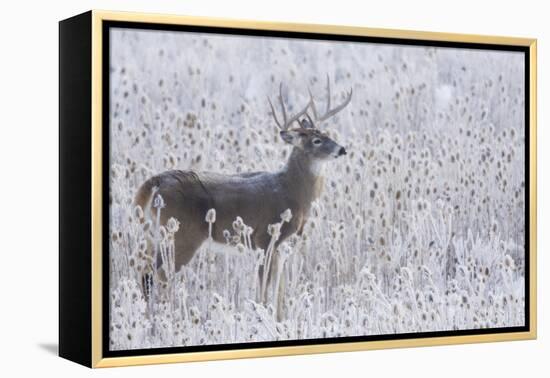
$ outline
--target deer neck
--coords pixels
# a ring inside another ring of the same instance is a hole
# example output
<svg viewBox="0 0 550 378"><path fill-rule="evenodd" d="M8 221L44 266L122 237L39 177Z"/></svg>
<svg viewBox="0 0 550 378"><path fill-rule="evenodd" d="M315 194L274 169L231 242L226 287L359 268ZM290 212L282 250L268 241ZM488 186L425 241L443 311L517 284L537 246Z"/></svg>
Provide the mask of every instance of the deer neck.
<svg viewBox="0 0 550 378"><path fill-rule="evenodd" d="M299 199L300 203L309 206L310 203L318 197L322 188L323 178L323 167L324 163L312 158L309 154L304 153L301 149L294 147L286 165L283 170L282 174L286 177L289 193L295 198Z"/></svg>

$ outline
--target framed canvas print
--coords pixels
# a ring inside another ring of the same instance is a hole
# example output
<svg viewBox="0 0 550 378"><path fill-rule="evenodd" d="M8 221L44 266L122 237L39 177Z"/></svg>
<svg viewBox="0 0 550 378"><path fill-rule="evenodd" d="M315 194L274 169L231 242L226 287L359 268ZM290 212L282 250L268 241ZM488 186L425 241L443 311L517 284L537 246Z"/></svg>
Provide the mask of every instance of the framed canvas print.
<svg viewBox="0 0 550 378"><path fill-rule="evenodd" d="M92 11L60 22L60 264L59 355L90 367L98 367L479 342L536 338L536 41L532 39L373 29L360 27L258 22L175 16Z"/></svg>

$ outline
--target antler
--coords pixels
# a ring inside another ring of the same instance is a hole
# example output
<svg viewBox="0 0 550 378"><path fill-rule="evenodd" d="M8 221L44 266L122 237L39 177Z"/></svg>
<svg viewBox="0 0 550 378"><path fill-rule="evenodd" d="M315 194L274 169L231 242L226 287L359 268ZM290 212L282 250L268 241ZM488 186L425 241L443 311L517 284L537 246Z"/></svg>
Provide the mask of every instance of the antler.
<svg viewBox="0 0 550 378"><path fill-rule="evenodd" d="M327 94L326 109L325 114L320 116L318 115L313 96L310 89L308 89L310 96L310 102L314 117L317 122L321 122L333 116L339 112L347 106L351 100L352 94L352 89L347 93L346 98L343 103L339 105L332 109L330 109L331 102L330 83L330 79L327 73Z"/></svg>
<svg viewBox="0 0 550 378"><path fill-rule="evenodd" d="M288 128L293 122L298 121L299 117L300 117L306 113L311 104L311 100L301 111L287 119L287 114L283 100L282 91L282 81L279 88L279 94L278 98L281 106L283 119L283 123L281 124L278 119L273 105L269 97L268 98L272 113L274 119L276 123L281 130L287 130Z"/></svg>

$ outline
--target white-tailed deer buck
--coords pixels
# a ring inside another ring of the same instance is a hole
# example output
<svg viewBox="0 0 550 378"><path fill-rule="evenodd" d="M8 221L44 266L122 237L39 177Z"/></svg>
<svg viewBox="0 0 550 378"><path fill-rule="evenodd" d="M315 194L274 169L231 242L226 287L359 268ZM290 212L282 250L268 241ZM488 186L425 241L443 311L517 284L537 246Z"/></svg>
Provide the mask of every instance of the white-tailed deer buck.
<svg viewBox="0 0 550 378"><path fill-rule="evenodd" d="M191 260L201 245L209 237L209 226L204 217L211 208L216 210L216 221L212 225L212 238L219 243L225 243L223 231L232 229L232 224L238 216L254 230L251 237L254 248L261 248L266 250L271 238L267 231L270 224L279 223L281 213L290 208L292 215L290 221L283 224L278 244L294 233L301 233L312 203L319 196L323 185L322 168L326 162L346 154L345 149L316 127L316 123L325 121L346 107L351 100L352 92L347 93L345 100L338 106L331 108L330 80L327 76L327 89L326 109L323 114L319 114L310 90L310 100L302 110L293 115L288 114L284 103L281 82L278 98L281 109L281 120L277 117L273 104L268 100L274 120L280 130L280 137L293 148L286 164L281 170L273 172L253 172L230 175L206 172L171 170L152 177L142 184L135 197L135 203L147 212L154 215L156 211L149 211L155 195L160 194L166 206L162 209L160 223L165 224L169 218L174 217L181 223L175 235L175 267L177 271ZM263 268L263 274L269 275L269 266ZM311 109L313 119L307 112ZM291 127L294 122L297 127Z"/></svg>

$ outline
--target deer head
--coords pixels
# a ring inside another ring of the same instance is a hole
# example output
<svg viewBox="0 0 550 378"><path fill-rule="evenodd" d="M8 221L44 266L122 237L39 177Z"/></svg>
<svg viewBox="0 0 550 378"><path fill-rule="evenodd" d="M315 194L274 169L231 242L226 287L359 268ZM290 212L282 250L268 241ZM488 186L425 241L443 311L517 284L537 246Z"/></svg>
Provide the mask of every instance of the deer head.
<svg viewBox="0 0 550 378"><path fill-rule="evenodd" d="M282 122L280 122L276 114L274 107L269 98L268 99L275 122L280 129L280 137L287 143L292 145L314 161L322 161L341 156L346 154L345 148L332 139L315 125L325 121L339 112L347 106L351 100L352 94L352 89L348 92L344 101L339 105L331 109L330 79L327 74L327 88L326 110L322 115L318 113L313 95L309 89L310 100L302 110L293 115L289 116L287 112L283 99L282 90L282 83L280 84L278 97L281 108L282 118ZM307 111L311 109L313 116L313 120ZM298 127L290 128L295 121Z"/></svg>

